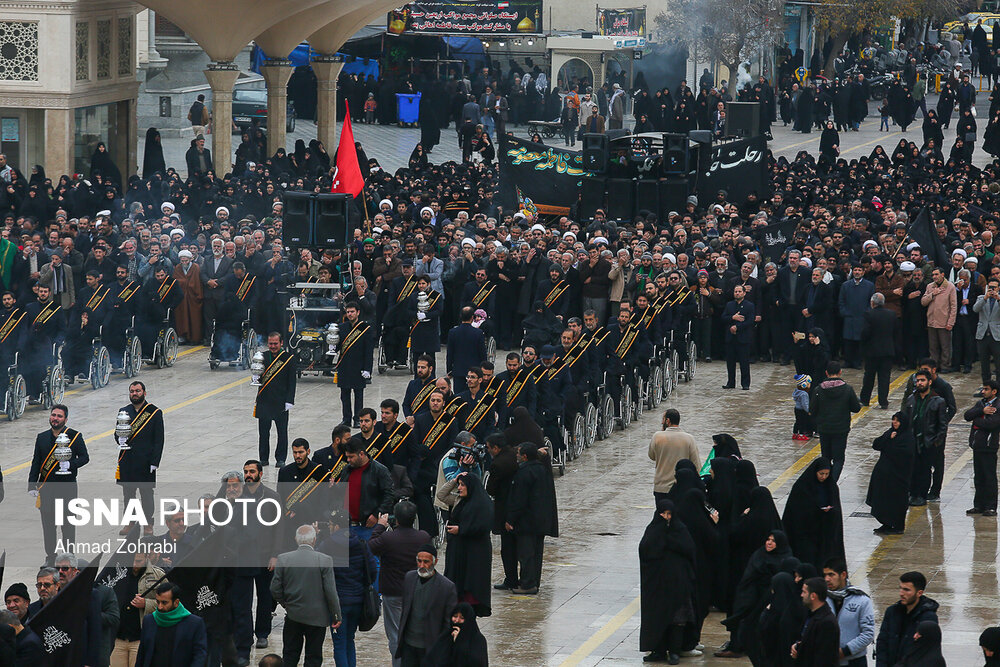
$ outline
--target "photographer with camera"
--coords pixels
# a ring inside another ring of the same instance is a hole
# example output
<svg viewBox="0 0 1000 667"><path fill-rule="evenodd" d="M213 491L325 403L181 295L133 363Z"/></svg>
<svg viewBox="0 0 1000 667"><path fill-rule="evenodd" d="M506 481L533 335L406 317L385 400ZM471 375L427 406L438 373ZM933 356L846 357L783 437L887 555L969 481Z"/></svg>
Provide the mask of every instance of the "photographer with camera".
<svg viewBox="0 0 1000 667"><path fill-rule="evenodd" d="M434 505L444 512L450 511L458 501L459 497L456 487L458 475L462 473L470 473L481 480L484 472L483 465L487 454L485 445L477 443L475 436L467 431L461 431L456 438L454 446L443 456L439 465Z"/></svg>

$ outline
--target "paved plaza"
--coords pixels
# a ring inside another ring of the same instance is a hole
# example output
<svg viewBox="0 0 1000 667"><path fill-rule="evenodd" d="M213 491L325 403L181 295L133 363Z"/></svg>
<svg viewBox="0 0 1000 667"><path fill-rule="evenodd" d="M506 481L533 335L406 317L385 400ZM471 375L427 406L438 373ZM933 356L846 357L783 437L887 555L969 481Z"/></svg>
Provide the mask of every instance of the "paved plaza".
<svg viewBox="0 0 1000 667"><path fill-rule="evenodd" d="M420 137L420 129L353 123L352 127L356 142L360 140L369 158L376 158L388 173L407 165L409 156ZM879 143L891 154L891 150L902 138L922 145L921 111L905 133L890 122L890 132L879 131L878 102L869 104L869 115L858 132L841 132L841 156L849 160L870 154ZM785 156L791 159L801 150L818 155L821 132L814 129L809 135L791 131L791 125L784 128L779 120L772 128L774 139L769 145L775 156ZM432 163L461 160L461 150L458 145L454 124L441 130L441 142L428 157ZM191 136L184 138L163 138L165 163L185 173L184 153L189 148ZM991 160L981 147L986 124L985 113L989 108L988 93L979 93L977 107L981 110L978 121L978 138L972 162L977 166L983 166ZM316 136L316 127L313 121L299 119L296 124L296 131L287 136L287 150L292 151L296 139L302 139L307 143ZM955 114L950 128L945 131L945 145L942 150L946 158L955 140ZM509 127L517 137L530 138L527 127ZM561 147L565 145L560 136L545 140L546 144ZM928 95L927 100L928 109L932 109L937 102L937 95ZM142 165L142 153L145 143L139 141L138 165ZM241 139L233 135L233 152ZM331 156L337 147L327 146ZM573 150L582 150L580 141ZM145 137L145 128L139 133Z"/></svg>
<svg viewBox="0 0 1000 667"><path fill-rule="evenodd" d="M819 452L818 441L792 441L791 367L755 363L750 392L723 392L724 363L701 364L693 384L683 384L655 413L646 413L638 423L591 448L556 481L561 537L548 540L540 595L522 598L498 591L493 597L493 616L479 621L489 641L491 664L509 666L640 665L637 543L652 513L652 464L645 454L664 408L680 409L683 428L693 434L703 457L708 453L713 433L732 432L782 509L795 478ZM905 535L880 538L871 532L876 525L863 501L876 456L870 442L887 428L891 411L865 409L855 417L840 485L848 559L853 584L871 592L880 621L883 609L897 599L897 576L905 570L922 570L930 580L926 594L939 602L945 655L951 665L979 664L977 638L984 626L995 624L1000 595L996 571L997 519L965 517L972 495L972 470L967 427L958 417L949 431L942 501L910 512ZM166 441L160 480L212 479L256 456L258 427L250 415L254 393L246 373L227 368L209 371L204 347L186 347L173 369L146 368L139 377L148 384L148 398L165 411ZM117 409L127 402L127 380L116 375L109 386L98 390L76 387L68 393L69 423L88 439L92 462L80 472L80 480L112 480L117 450L111 436ZM328 444L330 430L340 419L338 392L328 378L300 379L290 422L290 436L307 438L317 448ZM23 492L34 435L47 427L45 411L32 407L19 422L0 424L0 458L8 496ZM371 632L358 634L358 665L375 667L390 664L381 622ZM403 396L406 376L377 376L366 394L366 405ZM954 385L960 413L972 403L978 375L946 375ZM703 641L711 649L725 641L718 612L706 620ZM279 610L268 651L255 650L253 665L262 654L279 649L283 611ZM7 567L4 582L32 581L33 571ZM892 408L900 404L905 374L893 373ZM684 659L690 665L749 664L709 657ZM499 548L495 543L493 566L495 582L501 579ZM859 389L860 373L847 370L844 377ZM332 664L332 643L326 642L327 664ZM265 482L274 483L274 468L268 468ZM40 527L35 535L24 536L40 545Z"/></svg>

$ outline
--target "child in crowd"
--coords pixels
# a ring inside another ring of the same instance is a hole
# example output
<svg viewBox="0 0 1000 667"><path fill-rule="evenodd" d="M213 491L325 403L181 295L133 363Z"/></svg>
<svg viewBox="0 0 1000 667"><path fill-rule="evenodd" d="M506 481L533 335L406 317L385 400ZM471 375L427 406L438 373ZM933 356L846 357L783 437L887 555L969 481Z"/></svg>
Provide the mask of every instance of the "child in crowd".
<svg viewBox="0 0 1000 667"><path fill-rule="evenodd" d="M806 374L798 374L794 376L796 387L793 392L795 422L793 428L793 440L808 441L812 436L812 424L809 412L810 400L811 377Z"/></svg>
<svg viewBox="0 0 1000 667"><path fill-rule="evenodd" d="M375 113L377 106L373 93L369 93L368 97L364 105L365 121L368 124L373 124L375 119Z"/></svg>
<svg viewBox="0 0 1000 667"><path fill-rule="evenodd" d="M889 131L889 127L890 113L888 101L884 101L879 109L881 116L880 131Z"/></svg>

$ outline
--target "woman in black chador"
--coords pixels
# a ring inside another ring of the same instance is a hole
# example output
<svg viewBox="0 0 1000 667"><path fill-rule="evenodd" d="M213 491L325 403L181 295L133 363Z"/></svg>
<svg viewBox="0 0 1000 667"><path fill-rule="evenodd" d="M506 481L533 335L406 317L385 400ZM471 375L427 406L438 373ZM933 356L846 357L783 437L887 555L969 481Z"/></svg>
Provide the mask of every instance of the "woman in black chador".
<svg viewBox="0 0 1000 667"><path fill-rule="evenodd" d="M830 558L844 558L842 509L837 485L830 475L831 463L826 457L817 457L794 484L789 495L782 519L782 523L792 551L796 557L819 568Z"/></svg>

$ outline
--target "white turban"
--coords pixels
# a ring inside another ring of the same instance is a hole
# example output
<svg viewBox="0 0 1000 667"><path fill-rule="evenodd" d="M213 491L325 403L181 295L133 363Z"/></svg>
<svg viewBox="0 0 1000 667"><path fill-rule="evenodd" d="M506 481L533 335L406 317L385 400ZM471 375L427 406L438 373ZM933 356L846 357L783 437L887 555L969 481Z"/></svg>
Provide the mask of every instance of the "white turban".
<svg viewBox="0 0 1000 667"><path fill-rule="evenodd" d="M224 212L228 215L229 212L227 208L223 206L221 206L216 209L215 214L217 217L220 213Z"/></svg>
<svg viewBox="0 0 1000 667"><path fill-rule="evenodd" d="M171 211L169 212L173 212L175 211L175 207L173 203L169 202L164 202L161 206L161 211L165 209Z"/></svg>
<svg viewBox="0 0 1000 667"><path fill-rule="evenodd" d="M538 231L544 233L546 230L544 226L536 223L530 229L531 232Z"/></svg>
<svg viewBox="0 0 1000 667"><path fill-rule="evenodd" d="M182 250L178 253L178 257L181 258L187 257L188 258L193 258L193 254L190 251L186 250Z"/></svg>
<svg viewBox="0 0 1000 667"><path fill-rule="evenodd" d="M915 270L917 266L913 262L909 261L905 261L900 264L900 271L905 272L911 272Z"/></svg>
<svg viewBox="0 0 1000 667"><path fill-rule="evenodd" d="M956 248L952 253L952 257L956 255L960 255L964 258L968 257L966 251L960 248Z"/></svg>
<svg viewBox="0 0 1000 667"><path fill-rule="evenodd" d="M667 253L663 255L663 261L672 264L676 264L676 256L671 253Z"/></svg>

